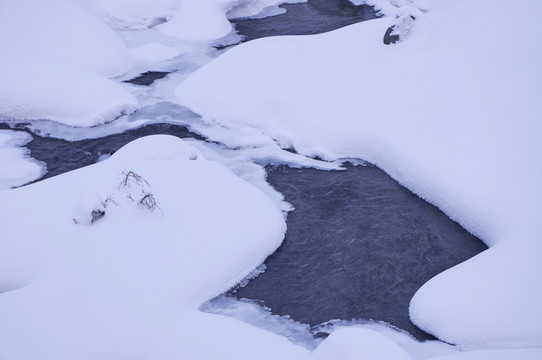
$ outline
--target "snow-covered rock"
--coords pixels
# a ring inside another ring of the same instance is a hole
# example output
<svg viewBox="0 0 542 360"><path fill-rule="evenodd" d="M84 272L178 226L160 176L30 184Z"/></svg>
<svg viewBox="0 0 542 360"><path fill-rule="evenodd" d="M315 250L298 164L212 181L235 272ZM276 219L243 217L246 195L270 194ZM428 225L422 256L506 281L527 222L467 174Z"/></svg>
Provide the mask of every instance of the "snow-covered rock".
<svg viewBox="0 0 542 360"><path fill-rule="evenodd" d="M408 353L397 344L385 336L375 331L356 327L344 328L335 331L329 337L325 339L311 355L310 360L332 360L336 359L347 360L383 360L387 359L400 360L410 360L411 358Z"/></svg>
<svg viewBox="0 0 542 360"><path fill-rule="evenodd" d="M50 120L72 126L86 127L99 125L113 120L119 116L133 112L137 109L137 99L120 85L104 77L91 72L70 66L53 63L35 62L29 61L3 58L0 62L6 66L0 66L0 77L4 80L0 86L0 120L8 121L35 120Z"/></svg>
<svg viewBox="0 0 542 360"><path fill-rule="evenodd" d="M75 2L68 0L53 0L49 1L33 0L5 0L0 3L0 43L2 47L2 57L11 56L20 59L28 59L39 64L44 61L69 65L87 70L108 77L118 76L128 70L128 54L127 49L120 37L106 25ZM5 66L0 58L0 65Z"/></svg>
<svg viewBox="0 0 542 360"><path fill-rule="evenodd" d="M92 126L113 120L121 115L132 112L137 108L137 100L121 86L106 78L119 75L128 70L129 62L128 51L121 38L107 26L73 1L63 0L42 1L34 0L8 0L0 2L0 45L2 49L0 60L0 121L51 120L74 126Z"/></svg>
<svg viewBox="0 0 542 360"><path fill-rule="evenodd" d="M0 357L8 359L118 359L122 358L161 359L228 358L301 359L309 352L276 335L257 329L233 319L199 312L198 308L205 301L234 285L249 273L280 245L285 231L285 222L276 204L261 192L220 165L208 161L194 148L173 136L151 136L131 142L105 161L21 188L0 192L0 219L2 227L0 263ZM106 213L93 224L77 223L71 220L83 210L93 211L94 205ZM152 193L160 210L154 211L140 205L143 190ZM129 170L141 176L143 185L131 178L122 186Z"/></svg>

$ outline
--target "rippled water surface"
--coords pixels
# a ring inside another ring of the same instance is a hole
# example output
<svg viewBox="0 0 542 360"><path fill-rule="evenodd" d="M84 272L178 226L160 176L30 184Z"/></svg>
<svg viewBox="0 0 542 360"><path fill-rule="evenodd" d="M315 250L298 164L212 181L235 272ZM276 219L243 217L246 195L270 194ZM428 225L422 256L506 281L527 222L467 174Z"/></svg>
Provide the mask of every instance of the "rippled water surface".
<svg viewBox="0 0 542 360"><path fill-rule="evenodd" d="M231 292L233 297L261 300L276 314L289 315L295 320L313 326L334 319L365 319L382 320L407 331L419 339L432 338L414 326L409 320L408 311L409 302L418 288L435 275L487 249L484 244L450 219L437 208L422 200L397 183L381 170L373 166L348 166L346 171L325 171L310 169L294 169L287 167L270 168L268 180L296 209L288 215L286 239L280 249L266 260L267 270L241 288Z"/></svg>
<svg viewBox="0 0 542 360"><path fill-rule="evenodd" d="M287 4L280 6L288 11L285 14L261 19L245 19L233 21L237 31L248 40L269 36L286 35L306 35L327 32L342 27L363 21L377 18L376 13L372 7L368 6L354 6L349 0L309 0L308 2L297 4Z"/></svg>

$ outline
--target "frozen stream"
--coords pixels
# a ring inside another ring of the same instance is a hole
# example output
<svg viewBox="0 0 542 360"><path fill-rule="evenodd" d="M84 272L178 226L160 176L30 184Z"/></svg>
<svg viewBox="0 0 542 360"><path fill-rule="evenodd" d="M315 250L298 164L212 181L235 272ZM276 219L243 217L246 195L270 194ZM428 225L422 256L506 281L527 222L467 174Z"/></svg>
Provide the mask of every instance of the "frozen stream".
<svg viewBox="0 0 542 360"><path fill-rule="evenodd" d="M292 319L313 326L335 319L369 319L386 322L408 331L419 339L432 338L412 325L408 317L408 303L419 287L433 276L469 258L486 249L482 242L469 234L439 210L411 193L377 168L370 166L347 166L347 171L324 171L307 168L297 169L280 166L268 168L270 182L296 210L288 214L288 230L284 243L278 251L267 259L265 271L246 285L231 292L228 296L260 300L275 314L290 315ZM160 123L159 119L153 123L117 134L69 142L33 133L34 140L26 145L32 152L32 157L46 163L49 177L94 163L106 157L134 139L151 134L167 134L203 140L202 136L182 125ZM377 17L370 8L353 6L347 1L311 0L307 3L287 5L288 13L268 18L239 20L234 22L239 32L246 40L273 35L318 33ZM188 115L178 123L190 123ZM153 115L151 104L146 112ZM155 111L164 105L158 102Z"/></svg>

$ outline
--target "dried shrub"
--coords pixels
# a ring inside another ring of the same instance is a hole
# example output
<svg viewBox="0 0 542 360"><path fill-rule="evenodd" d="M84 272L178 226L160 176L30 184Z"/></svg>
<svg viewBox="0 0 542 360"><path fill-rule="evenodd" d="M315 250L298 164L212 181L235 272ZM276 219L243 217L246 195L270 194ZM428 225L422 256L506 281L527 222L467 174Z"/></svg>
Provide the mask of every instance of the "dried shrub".
<svg viewBox="0 0 542 360"><path fill-rule="evenodd" d="M130 187L130 184L133 183L137 185L143 187L145 183L148 186L150 186L148 182L138 174L132 171L127 171L125 170L120 173L121 180L117 186L117 189L121 189L126 187Z"/></svg>
<svg viewBox="0 0 542 360"><path fill-rule="evenodd" d="M139 206L149 210L152 212L156 210L162 211L158 205L158 204L152 193L147 193L143 191L142 192L142 196L138 202Z"/></svg>
<svg viewBox="0 0 542 360"><path fill-rule="evenodd" d="M113 198L112 194L108 196L107 195L106 199L101 202L102 206L103 206L105 210L109 204L112 204L116 206L120 206L118 202Z"/></svg>

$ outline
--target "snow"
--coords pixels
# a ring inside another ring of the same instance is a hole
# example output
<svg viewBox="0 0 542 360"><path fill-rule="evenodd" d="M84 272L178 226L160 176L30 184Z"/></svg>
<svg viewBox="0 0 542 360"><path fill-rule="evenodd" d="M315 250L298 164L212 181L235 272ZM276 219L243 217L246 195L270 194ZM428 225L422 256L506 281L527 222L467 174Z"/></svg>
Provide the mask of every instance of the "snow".
<svg viewBox="0 0 542 360"><path fill-rule="evenodd" d="M388 17L317 36L268 38L234 47L186 80L176 91L180 103L205 116L203 120L171 101L173 88L195 68L211 60L218 52L210 48L219 37L220 44L235 43L229 19L277 13L278 4L295 1L259 0L77 0L8 0L0 2L0 79L0 121L34 121L31 127L76 139L113 133L154 121L184 123L207 137L208 143L157 135L137 140L98 164L18 189L0 191L2 231L0 245L0 358L19 359L217 358L308 359L360 358L427 359L484 359L541 358L542 337L542 229L538 218L542 211L540 107L542 51L531 42L542 35L536 14L542 9L534 0L522 0L514 4L523 11L510 11L508 4L480 0L447 2L416 0L350 0L377 6ZM335 169L343 158L360 158L373 162L422 197L435 204L492 247L488 251L429 280L411 300L411 318L418 326L463 349L484 349L464 352L441 342L419 342L384 325L340 323L320 345L299 344L311 337L299 323L294 333L286 327L288 319L270 320L241 305L233 318L200 312L201 305L246 277L280 244L286 227L280 212L290 210L281 195L267 184L262 164L275 163ZM0 130L0 190L22 185L42 176L46 169L23 147L32 137L19 131ZM142 70L177 71L148 89L119 83ZM399 44L384 46L381 39L391 25L401 37ZM132 117L121 117L138 109L138 103L146 107ZM127 175L129 187L116 186ZM322 157L327 163L302 156Z"/></svg>
<svg viewBox="0 0 542 360"><path fill-rule="evenodd" d="M217 39L224 37L232 32L232 26L228 19L253 16L270 7L284 3L303 2L303 0L292 0L288 1L280 0L260 0L256 1L250 0L182 0L179 5L175 14L168 22L158 25L157 28L165 34L185 40L194 41L203 41Z"/></svg>
<svg viewBox="0 0 542 360"><path fill-rule="evenodd" d="M542 348L526 348L524 349L502 349L496 350L474 351L464 352L432 358L435 360L513 360L517 359L528 360L537 360L542 358Z"/></svg>
<svg viewBox="0 0 542 360"><path fill-rule="evenodd" d="M24 132L20 132L8 130L0 130L0 164L2 164L0 175L0 190L8 189L14 187L20 186L42 177L46 172L46 166L45 164L30 157L29 152L24 146L33 139L30 135Z"/></svg>
<svg viewBox="0 0 542 360"><path fill-rule="evenodd" d="M85 0L81 0L84 5L110 26L117 29L142 29L154 26L171 18L176 11L178 0Z"/></svg>
<svg viewBox="0 0 542 360"><path fill-rule="evenodd" d="M302 154L331 160L355 157L374 163L411 190L440 208L492 248L488 251L435 277L421 288L411 302L411 318L418 326L445 341L471 348L542 346L542 228L539 218L542 211L542 166L538 158L542 152L539 96L542 92L541 72L542 52L530 41L542 35L537 16L542 8L537 1L523 0L514 4L521 11L511 12L506 2L462 1L439 3L425 15L419 8L409 38L392 46L383 45L383 34L397 19L383 18L320 35L266 38L239 45L194 73L175 90L180 103L234 134L250 129Z"/></svg>
<svg viewBox="0 0 542 360"><path fill-rule="evenodd" d="M215 39L223 37L229 34L232 30L232 26L228 20L226 14L223 4L216 0L200 0L196 1L182 1L172 19L165 23L156 27L165 34L185 40L196 41L202 41Z"/></svg>
<svg viewBox="0 0 542 360"><path fill-rule="evenodd" d="M83 127L94 126L111 121L122 115L131 113L137 109L137 99L120 85L104 77L91 72L69 66L52 63L36 62L3 58L0 62L0 76L3 80L0 90L0 120L9 121L40 120L49 120L68 125Z"/></svg>
<svg viewBox="0 0 542 360"><path fill-rule="evenodd" d="M73 1L65 0L53 0L45 2L38 0L5 0L0 3L0 43L2 47L3 57L7 55L15 56L19 59L27 58L37 62L47 61L75 66L109 77L117 76L128 70L129 65L127 49L118 35L113 32L110 28Z"/></svg>
<svg viewBox="0 0 542 360"><path fill-rule="evenodd" d="M179 46L168 46L158 43L150 43L137 47L129 49L129 53L132 60L139 62L157 62L166 61L181 55L185 53L185 49Z"/></svg>
<svg viewBox="0 0 542 360"><path fill-rule="evenodd" d="M228 318L199 312L198 308L202 303L232 286L249 273L280 245L285 231L284 219L275 203L258 190L217 163L207 161L198 150L173 136L151 136L136 140L102 162L21 188L0 192L2 228L0 267L0 307L0 356L11 359L54 358L59 359L113 359L135 357L172 359L177 358L254 357L296 359L306 356L307 351L281 337ZM106 214L90 224L79 221L82 210L102 209ZM138 203L145 193L152 193L159 207L152 211ZM128 177L127 186L118 186L131 170L143 178Z"/></svg>
<svg viewBox="0 0 542 360"><path fill-rule="evenodd" d="M121 86L106 78L119 75L128 70L129 62L127 49L120 37L98 19L73 2L58 0L45 2L36 0L15 1L8 0L0 2L0 42L3 52L0 61L0 76L3 80L0 86L0 119L4 121L50 120L73 126L93 126L111 121L120 116L134 111L137 107L137 100Z"/></svg>
<svg viewBox="0 0 542 360"><path fill-rule="evenodd" d="M375 331L361 328L352 327L337 330L330 335L312 354L310 360L331 360L335 359L350 360L364 360L383 359L406 360L412 359L405 350L388 338Z"/></svg>

